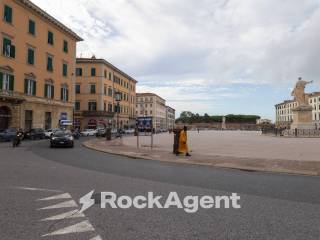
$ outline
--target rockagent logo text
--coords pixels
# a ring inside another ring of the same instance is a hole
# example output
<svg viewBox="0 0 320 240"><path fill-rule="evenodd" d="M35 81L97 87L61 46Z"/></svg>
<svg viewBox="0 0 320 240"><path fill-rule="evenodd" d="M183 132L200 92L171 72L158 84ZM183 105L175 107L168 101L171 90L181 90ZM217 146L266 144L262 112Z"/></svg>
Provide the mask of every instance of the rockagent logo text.
<svg viewBox="0 0 320 240"><path fill-rule="evenodd" d="M221 208L230 209L228 208L238 209L242 207L239 205L240 197L237 193L233 193L229 196L210 196L208 195L200 197L198 196L186 196L181 199L177 192L170 192L165 200L163 195L156 195L152 192L148 192L147 196L143 196L141 195L133 197L127 196L126 195L118 196L113 192L102 192L97 195L100 199L94 199L92 198L94 190L80 198L79 202L82 206L80 212L83 212L92 206L96 203L100 203L100 207L104 209L108 206L114 209L120 208L121 209L126 209L134 207L134 208L139 209L153 208L166 209L176 207L174 208L183 209L187 213L196 213L200 208L204 209Z"/></svg>

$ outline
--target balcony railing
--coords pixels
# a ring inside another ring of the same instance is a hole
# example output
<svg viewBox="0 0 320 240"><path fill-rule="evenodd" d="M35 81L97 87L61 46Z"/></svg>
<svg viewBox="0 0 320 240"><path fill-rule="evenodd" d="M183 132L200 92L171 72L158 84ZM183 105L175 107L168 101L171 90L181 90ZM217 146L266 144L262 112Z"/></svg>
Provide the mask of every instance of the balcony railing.
<svg viewBox="0 0 320 240"><path fill-rule="evenodd" d="M18 92L13 91L5 90L0 89L0 98L3 98L7 100L24 101L25 99L23 94Z"/></svg>
<svg viewBox="0 0 320 240"><path fill-rule="evenodd" d="M114 115L114 113L113 112L105 111L83 111L82 114L83 116L88 117L92 117L96 116L101 117L113 117Z"/></svg>

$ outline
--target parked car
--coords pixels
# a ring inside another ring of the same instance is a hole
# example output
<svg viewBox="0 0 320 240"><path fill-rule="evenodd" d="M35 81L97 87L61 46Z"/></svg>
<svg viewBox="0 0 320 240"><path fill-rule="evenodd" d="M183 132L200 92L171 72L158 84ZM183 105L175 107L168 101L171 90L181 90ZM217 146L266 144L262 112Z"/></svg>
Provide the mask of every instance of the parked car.
<svg viewBox="0 0 320 240"><path fill-rule="evenodd" d="M34 128L36 129L32 129L26 132L24 136L27 139L35 140L38 139L43 139L45 138L45 134L43 129L39 128Z"/></svg>
<svg viewBox="0 0 320 240"><path fill-rule="evenodd" d="M16 134L16 129L12 128L8 128L10 129L6 129L0 132L0 141L10 141L15 138Z"/></svg>
<svg viewBox="0 0 320 240"><path fill-rule="evenodd" d="M51 148L56 147L62 147L60 146L67 147L74 147L74 137L73 137L71 132L69 131L64 131L60 130L55 132L54 133L50 140L50 146Z"/></svg>
<svg viewBox="0 0 320 240"><path fill-rule="evenodd" d="M96 136L99 137L105 137L106 133L106 129L104 128L98 128L97 131Z"/></svg>
<svg viewBox="0 0 320 240"><path fill-rule="evenodd" d="M51 137L54 133L55 132L59 130L60 129L49 129L45 131L44 132L46 138L51 138Z"/></svg>
<svg viewBox="0 0 320 240"><path fill-rule="evenodd" d="M125 132L125 134L133 134L135 131L135 129L126 129Z"/></svg>
<svg viewBox="0 0 320 240"><path fill-rule="evenodd" d="M80 133L82 134L80 135L85 136L95 136L97 132L97 130L95 129L86 129Z"/></svg>

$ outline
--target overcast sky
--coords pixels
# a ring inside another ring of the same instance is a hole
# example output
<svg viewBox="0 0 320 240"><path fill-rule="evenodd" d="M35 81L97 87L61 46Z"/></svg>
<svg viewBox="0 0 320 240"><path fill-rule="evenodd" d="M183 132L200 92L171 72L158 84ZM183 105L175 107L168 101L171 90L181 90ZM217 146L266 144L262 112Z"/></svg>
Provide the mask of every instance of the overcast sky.
<svg viewBox="0 0 320 240"><path fill-rule="evenodd" d="M34 0L32 1L79 34L85 41L79 44L77 56L90 57L94 54L111 62L139 81L138 92L148 91L154 92L166 99L168 104L177 109L178 113L184 110L202 113L217 114L238 113L255 114L274 119L274 104L290 97L290 91L299 77L316 82L307 91L320 91L320 0L130 0Z"/></svg>

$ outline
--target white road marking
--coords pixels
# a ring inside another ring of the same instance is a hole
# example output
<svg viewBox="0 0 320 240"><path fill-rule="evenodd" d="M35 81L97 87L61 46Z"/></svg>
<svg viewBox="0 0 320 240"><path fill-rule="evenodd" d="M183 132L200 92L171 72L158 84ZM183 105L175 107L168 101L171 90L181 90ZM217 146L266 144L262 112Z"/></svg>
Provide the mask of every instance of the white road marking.
<svg viewBox="0 0 320 240"><path fill-rule="evenodd" d="M20 186L15 188L23 190L36 191L44 191L51 192L55 192L59 193L60 191L60 193L63 191L57 190L48 189L40 188L34 188L28 187Z"/></svg>
<svg viewBox="0 0 320 240"><path fill-rule="evenodd" d="M46 201L60 199L70 199L72 198L70 194L68 193L63 193L65 194L61 194L45 198L39 199L36 201Z"/></svg>
<svg viewBox="0 0 320 240"><path fill-rule="evenodd" d="M58 215L57 215L43 219L40 221L45 221L60 220L64 219L77 218L84 217L86 216L82 213L80 213L78 209L76 210L69 211Z"/></svg>
<svg viewBox="0 0 320 240"><path fill-rule="evenodd" d="M71 201L67 201L57 204L42 208L38 209L39 210L55 209L60 208L65 208L78 207L77 203L73 200L69 200Z"/></svg>
<svg viewBox="0 0 320 240"><path fill-rule="evenodd" d="M42 237L58 235L61 235L73 233L80 233L84 232L95 231L95 230L88 220L81 222L77 224L64 228L58 230L48 234L42 235Z"/></svg>
<svg viewBox="0 0 320 240"><path fill-rule="evenodd" d="M99 236L101 235L99 235L95 237L90 239L91 240L101 240L103 239Z"/></svg>

